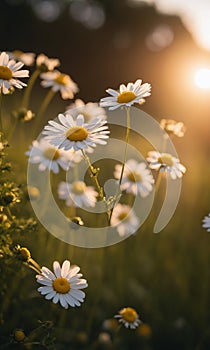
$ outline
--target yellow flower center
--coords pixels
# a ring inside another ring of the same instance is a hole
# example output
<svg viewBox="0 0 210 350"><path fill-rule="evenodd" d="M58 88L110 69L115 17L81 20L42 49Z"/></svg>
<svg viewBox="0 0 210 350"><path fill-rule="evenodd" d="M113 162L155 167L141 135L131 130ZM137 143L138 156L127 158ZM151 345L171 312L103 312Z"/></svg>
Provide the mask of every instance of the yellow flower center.
<svg viewBox="0 0 210 350"><path fill-rule="evenodd" d="M59 293L64 294L68 293L70 289L70 284L67 280L66 278L59 277L55 279L52 284L55 291Z"/></svg>
<svg viewBox="0 0 210 350"><path fill-rule="evenodd" d="M24 332L21 330L16 330L14 333L14 337L17 342L20 342L24 340L26 336Z"/></svg>
<svg viewBox="0 0 210 350"><path fill-rule="evenodd" d="M58 150L52 147L48 148L43 152L44 157L49 159L52 160L57 160L59 158L60 154Z"/></svg>
<svg viewBox="0 0 210 350"><path fill-rule="evenodd" d="M171 154L166 153L162 153L160 157L158 158L158 162L159 162L168 166L173 166L174 164L173 158L172 158Z"/></svg>
<svg viewBox="0 0 210 350"><path fill-rule="evenodd" d="M128 212L121 212L118 217L118 219L122 221L123 220L127 218L128 214Z"/></svg>
<svg viewBox="0 0 210 350"><path fill-rule="evenodd" d="M132 182L141 182L142 180L142 176L138 173L134 172L130 172L128 175L128 179Z"/></svg>
<svg viewBox="0 0 210 350"><path fill-rule="evenodd" d="M79 126L74 126L70 128L69 128L66 134L67 139L69 139L71 141L82 141L86 139L88 135L88 131L84 128Z"/></svg>
<svg viewBox="0 0 210 350"><path fill-rule="evenodd" d="M54 80L55 82L61 85L65 85L64 86L68 84L69 80L69 76L65 74L62 74L62 73L58 75Z"/></svg>
<svg viewBox="0 0 210 350"><path fill-rule="evenodd" d="M27 261L27 260L31 258L31 256L30 252L27 248L23 247L22 246L19 251L23 259Z"/></svg>
<svg viewBox="0 0 210 350"><path fill-rule="evenodd" d="M81 181L77 181L73 183L72 187L72 191L73 193L78 195L84 193L86 188L86 186L84 182Z"/></svg>
<svg viewBox="0 0 210 350"><path fill-rule="evenodd" d="M135 99L136 97L135 93L131 91L124 91L120 93L117 98L117 102L120 103L127 103Z"/></svg>
<svg viewBox="0 0 210 350"><path fill-rule="evenodd" d="M12 72L8 67L4 66L0 66L0 79L7 80L13 79L12 78Z"/></svg>
<svg viewBox="0 0 210 350"><path fill-rule="evenodd" d="M131 323L135 322L138 317L138 316L137 312L132 308L128 307L127 308L123 308L120 312L120 314L125 321Z"/></svg>

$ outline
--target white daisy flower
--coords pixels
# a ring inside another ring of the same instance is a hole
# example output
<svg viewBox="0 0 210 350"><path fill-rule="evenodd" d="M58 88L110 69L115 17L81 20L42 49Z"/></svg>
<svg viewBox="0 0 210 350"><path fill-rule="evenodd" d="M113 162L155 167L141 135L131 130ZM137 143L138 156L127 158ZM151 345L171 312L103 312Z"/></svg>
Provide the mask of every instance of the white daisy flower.
<svg viewBox="0 0 210 350"><path fill-rule="evenodd" d="M161 128L163 128L166 132L170 134L174 134L175 136L182 137L184 136L186 129L186 128L183 122L176 122L175 120L169 119L161 119L160 124Z"/></svg>
<svg viewBox="0 0 210 350"><path fill-rule="evenodd" d="M72 183L65 182L61 182L58 187L58 194L59 198L65 200L67 206L82 207L94 207L96 203L98 194L94 189L92 186L86 186L86 184L82 181L76 181Z"/></svg>
<svg viewBox="0 0 210 350"><path fill-rule="evenodd" d="M145 163L143 162L138 163L135 159L129 159L125 164L125 166L122 179L121 188L122 192L124 190L128 193L133 193L131 194L136 195L139 193L142 197L146 197L151 192L153 188L154 180L150 170L148 170ZM114 176L119 180L121 175L122 167L122 165L118 164L115 167L115 168Z"/></svg>
<svg viewBox="0 0 210 350"><path fill-rule="evenodd" d="M3 94L8 94L10 88L15 87L21 89L28 85L16 78L23 77L21 78L30 76L29 75L29 71L27 70L20 70L24 64L21 62L15 62L14 60L10 60L8 54L4 52L3 51L0 55L0 88Z"/></svg>
<svg viewBox="0 0 210 350"><path fill-rule="evenodd" d="M37 68L43 72L53 71L55 68L56 67L60 65L60 63L59 59L49 58L45 55L44 54L40 54L37 56L36 63Z"/></svg>
<svg viewBox="0 0 210 350"><path fill-rule="evenodd" d="M59 172L59 165L63 170L67 171L69 167L75 165L75 161L77 162L82 159L82 155L77 155L75 159L75 152L70 150L71 151L66 151L53 146L48 143L44 138L39 141L35 140L30 147L29 151L26 152L26 155L30 157L28 162L35 164L39 164L38 168L40 171L44 171L47 169L51 170L54 174Z"/></svg>
<svg viewBox="0 0 210 350"><path fill-rule="evenodd" d="M28 66L32 66L34 62L35 58L35 53L25 53L19 50L15 50L11 52L8 52L10 59L13 59L17 61L21 61L24 65Z"/></svg>
<svg viewBox="0 0 210 350"><path fill-rule="evenodd" d="M151 92L151 85L147 83L142 84L142 80L138 79L135 83L128 83L126 87L124 84L120 84L119 91L114 90L110 88L106 90L107 93L111 95L111 97L106 97L101 99L100 102L100 106L103 107L109 107L110 110L113 110L119 107L123 106L127 106L129 107L135 103L142 104L144 101L144 97L150 96L151 95L150 90Z"/></svg>
<svg viewBox="0 0 210 350"><path fill-rule="evenodd" d="M131 207L125 204L122 204L118 203L114 208L112 215L110 224L114 227L116 226L116 229L120 236L122 237L126 235L133 234L135 233L139 226L140 222L139 218L137 217Z"/></svg>
<svg viewBox="0 0 210 350"><path fill-rule="evenodd" d="M76 99L75 102L68 106L65 113L69 114L74 118L75 118L80 114L82 114L84 117L86 122L88 122L92 120L97 117L99 117L102 119L106 119L106 113L104 108L100 107L98 103L89 102L85 104L81 99Z"/></svg>
<svg viewBox="0 0 210 350"><path fill-rule="evenodd" d="M84 116L79 114L75 121L71 115L67 115L59 114L58 119L60 123L58 123L52 120L48 122L49 125L45 126L43 133L45 135L47 135L46 138L52 144L60 148L63 148L67 150L72 148L76 151L96 147L96 144L106 145L107 141L109 132L107 125L104 125L108 122L103 120L103 122L100 118L96 118L88 123L84 123Z"/></svg>
<svg viewBox="0 0 210 350"><path fill-rule="evenodd" d="M54 70L56 71L43 73L39 76L44 80L41 81L41 85L45 88L51 87L54 92L60 91L62 99L73 99L75 92L76 94L79 90L77 84L71 79L69 75L58 72L60 71Z"/></svg>
<svg viewBox="0 0 210 350"><path fill-rule="evenodd" d="M142 324L142 322L139 318L139 316L135 309L130 307L126 307L126 308L121 309L118 314L113 317L117 318L120 323L123 323L126 328L134 329L138 327L141 322Z"/></svg>
<svg viewBox="0 0 210 350"><path fill-rule="evenodd" d="M206 215L203 220L203 224L202 227L207 229L208 232L210 232L210 212L207 217Z"/></svg>
<svg viewBox="0 0 210 350"><path fill-rule="evenodd" d="M41 294L45 296L45 299L50 300L52 299L53 303L57 303L60 302L61 306L66 309L70 306L73 307L77 306L81 306L81 304L84 300L86 294L80 289L86 288L88 285L86 280L81 278L83 274L79 273L80 269L78 266L70 266L70 261L66 260L62 263L62 268L59 263L60 262L54 261L53 266L54 273L46 267L42 267L40 275L36 275L37 282L43 285L37 289Z"/></svg>
<svg viewBox="0 0 210 350"><path fill-rule="evenodd" d="M165 172L169 173L172 179L181 178L186 171L186 168L180 163L179 159L172 156L171 154L167 153L160 153L156 151L152 151L148 153L147 161L151 164L149 164L150 168L161 172Z"/></svg>

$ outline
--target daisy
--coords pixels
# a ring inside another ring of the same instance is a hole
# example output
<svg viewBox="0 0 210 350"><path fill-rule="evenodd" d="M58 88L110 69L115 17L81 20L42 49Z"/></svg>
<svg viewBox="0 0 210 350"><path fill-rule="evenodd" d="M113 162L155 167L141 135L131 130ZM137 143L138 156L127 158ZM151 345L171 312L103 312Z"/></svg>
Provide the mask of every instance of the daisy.
<svg viewBox="0 0 210 350"><path fill-rule="evenodd" d="M163 128L166 132L170 134L174 134L175 136L182 137L184 136L186 129L184 123L180 122L176 122L175 120L169 119L161 119L160 124L161 128Z"/></svg>
<svg viewBox="0 0 210 350"><path fill-rule="evenodd" d="M10 58L13 59L17 61L21 61L24 65L28 66L32 66L34 62L35 56L35 54L30 52L31 53L25 53L19 50L15 50L13 51L8 53Z"/></svg>
<svg viewBox="0 0 210 350"><path fill-rule="evenodd" d="M110 224L115 227L116 225L116 229L120 236L122 237L126 235L133 234L135 233L139 226L140 222L139 218L137 217L131 207L125 204L122 204L118 203L114 208Z"/></svg>
<svg viewBox="0 0 210 350"><path fill-rule="evenodd" d="M138 163L135 159L129 159L125 164L125 166L122 179L121 190L125 190L127 193L131 193L135 195L139 193L142 197L146 197L151 192L153 188L154 180L152 175L150 171L146 168L146 164L143 162ZM119 180L121 175L122 167L122 165L118 164L115 167L115 169L114 176Z"/></svg>
<svg viewBox="0 0 210 350"><path fill-rule="evenodd" d="M0 88L2 93L4 94L8 94L10 89L14 87L21 89L27 85L16 78L23 77L21 78L30 76L29 75L29 71L27 70L20 70L20 69L24 64L20 62L16 62L13 60L9 60L9 55L4 52L3 51L0 55Z"/></svg>
<svg viewBox="0 0 210 350"><path fill-rule="evenodd" d="M122 106L126 106L129 107L135 103L141 104L145 101L144 100L143 98L151 95L150 90L151 92L151 85L147 83L146 83L142 85L142 80L138 79L135 83L128 83L126 88L125 84L120 84L119 91L114 90L110 88L106 90L107 93L111 95L111 97L106 97L101 99L100 102L100 106L103 107L109 107L110 110L113 110L117 108Z"/></svg>
<svg viewBox="0 0 210 350"><path fill-rule="evenodd" d="M12 114L14 117L23 122L27 122L31 120L35 117L35 115L32 111L25 108L21 108L17 111L13 111Z"/></svg>
<svg viewBox="0 0 210 350"><path fill-rule="evenodd" d="M123 323L126 328L134 329L138 327L141 322L142 324L142 322L139 318L139 316L135 309L134 309L130 307L126 307L126 308L121 309L118 314L113 317L117 318L120 323Z"/></svg>
<svg viewBox="0 0 210 350"><path fill-rule="evenodd" d="M202 227L207 229L208 232L210 232L210 212L207 217L206 215L203 220L203 224Z"/></svg>
<svg viewBox="0 0 210 350"><path fill-rule="evenodd" d="M24 341L26 337L26 336L25 332L21 329L16 329L13 334L14 341L19 343Z"/></svg>
<svg viewBox="0 0 210 350"><path fill-rule="evenodd" d="M42 80L41 85L45 88L51 87L54 92L60 91L62 99L73 99L75 92L76 94L79 90L77 84L73 81L69 75L58 72L60 71L54 70L53 72L49 72L43 73L39 76L44 80Z"/></svg>
<svg viewBox="0 0 210 350"><path fill-rule="evenodd" d="M82 206L89 207L94 207L96 203L98 194L94 189L92 186L86 186L86 184L82 181L76 181L72 183L65 182L61 182L58 187L58 194L59 198L65 200L67 206L84 207Z"/></svg>
<svg viewBox="0 0 210 350"><path fill-rule="evenodd" d="M95 119L88 123L84 123L84 116L79 114L75 121L71 115L67 115L59 114L58 119L60 123L51 120L47 123L50 125L45 126L43 133L45 135L47 135L46 138L52 144L59 147L67 150L72 148L76 151L96 147L96 143L97 144L105 145L107 143L104 139L108 139L108 135L109 133L107 125L105 125L108 121L103 121L99 118L95 118Z"/></svg>
<svg viewBox="0 0 210 350"><path fill-rule="evenodd" d="M148 155L147 159L150 164L150 168L161 172L165 172L169 173L172 179L181 178L186 171L186 168L180 163L179 159L172 156L171 154L167 153L161 153L154 151L152 151L148 153Z"/></svg>
<svg viewBox="0 0 210 350"><path fill-rule="evenodd" d="M100 107L98 103L89 102L85 104L81 99L76 99L75 102L68 106L66 110L66 113L71 115L74 119L75 118L80 114L82 114L84 117L86 122L90 121L95 118L97 117L101 117L101 119L106 119L106 113L104 108Z"/></svg>
<svg viewBox="0 0 210 350"><path fill-rule="evenodd" d="M29 163L38 164L39 164L38 168L40 171L44 171L47 169L51 170L53 173L57 174L59 171L59 165L63 170L67 171L70 166L74 166L75 164L75 160L76 160L80 159L74 157L75 152L73 151L66 151L53 146L48 143L45 139L41 139L40 141L35 140L30 147L29 151L26 152L26 155L30 157L29 159ZM81 160L81 155L80 158Z"/></svg>
<svg viewBox="0 0 210 350"><path fill-rule="evenodd" d="M81 270L78 266L70 266L70 261L65 260L61 267L58 261L54 261L53 266L54 273L46 267L42 267L41 273L36 276L37 282L43 285L37 289L48 300L52 299L55 304L59 301L62 307L66 309L70 306L73 307L80 306L83 301L85 297L85 293L80 290L88 286L86 279L81 279L82 275L81 273L77 273Z"/></svg>
<svg viewBox="0 0 210 350"><path fill-rule="evenodd" d="M36 61L36 65L39 70L43 72L53 71L55 68L56 67L60 65L60 63L59 59L51 59L47 57L47 56L43 54L39 54L37 57Z"/></svg>

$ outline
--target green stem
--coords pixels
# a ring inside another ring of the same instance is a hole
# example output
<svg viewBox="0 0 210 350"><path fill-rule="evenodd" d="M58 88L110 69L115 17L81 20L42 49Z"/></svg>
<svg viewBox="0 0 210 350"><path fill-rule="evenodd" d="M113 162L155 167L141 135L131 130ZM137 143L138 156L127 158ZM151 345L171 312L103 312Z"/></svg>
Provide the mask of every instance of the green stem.
<svg viewBox="0 0 210 350"><path fill-rule="evenodd" d="M107 214L108 224L110 223L110 210L108 208L106 199L102 185L101 187L98 180L98 172L99 170L93 167L88 156L87 155L83 149L82 152L82 153L85 160L88 166L89 170L90 176L94 181L96 185L99 195L99 196L101 199L106 205L107 210Z"/></svg>
<svg viewBox="0 0 210 350"><path fill-rule="evenodd" d="M16 118L10 130L9 131L7 138L8 142L10 141L13 135L16 128L18 122L18 118Z"/></svg>
<svg viewBox="0 0 210 350"><path fill-rule="evenodd" d="M166 148L168 140L169 139L169 135L168 134L164 134L163 136L162 149L162 153L166 152L167 146Z"/></svg>
<svg viewBox="0 0 210 350"><path fill-rule="evenodd" d="M0 133L3 133L3 129L2 118L2 94L0 91Z"/></svg>
<svg viewBox="0 0 210 350"><path fill-rule="evenodd" d="M38 270L40 274L41 272L41 267L39 265L34 259L30 258L28 261L28 265L31 267L32 266L36 268L37 270L37 272Z"/></svg>
<svg viewBox="0 0 210 350"><path fill-rule="evenodd" d="M56 92L51 89L48 93L43 101L39 110L37 114L37 119L38 117L40 118L43 114L48 106L50 102L54 96Z"/></svg>
<svg viewBox="0 0 210 350"><path fill-rule="evenodd" d="M88 165L91 178L93 178L95 182L99 195L102 200L105 200L105 197L103 189L100 185L98 181L97 175L97 171L92 165L89 158L86 154L85 151L82 150L82 153L86 162Z"/></svg>
<svg viewBox="0 0 210 350"><path fill-rule="evenodd" d="M161 182L162 176L163 173L159 171L157 179L155 186L155 195L157 195L159 188Z"/></svg>
<svg viewBox="0 0 210 350"><path fill-rule="evenodd" d="M11 221L12 220L13 222L14 218L14 217L11 212L9 207L7 206L6 208L7 214Z"/></svg>
<svg viewBox="0 0 210 350"><path fill-rule="evenodd" d="M78 165L77 164L73 167L74 181L78 181Z"/></svg>
<svg viewBox="0 0 210 350"><path fill-rule="evenodd" d="M120 188L122 181L125 165L127 155L127 151L129 139L130 131L130 108L128 107L126 108L127 116L127 126L125 142L126 142L125 148L124 155L123 163L120 177L118 189L118 193L120 192Z"/></svg>
<svg viewBox="0 0 210 350"><path fill-rule="evenodd" d="M37 122L34 128L33 136L36 137L36 135L39 131L41 118L48 106L50 102L54 96L56 92L51 89L46 96L41 105L36 117Z"/></svg>
<svg viewBox="0 0 210 350"><path fill-rule="evenodd" d="M119 195L120 191L120 189L123 177L124 170L127 156L127 152L129 140L130 130L130 107L126 107L127 119L127 125L125 141L126 145L125 146L124 154L122 167L120 177L117 191L115 195L115 198L117 199ZM113 213L114 207L116 203L116 200L115 200L114 204L111 210L110 219L110 221Z"/></svg>
<svg viewBox="0 0 210 350"><path fill-rule="evenodd" d="M38 69L37 68L31 76L28 82L27 88L25 90L22 102L22 107L25 107L27 110L29 103L29 101L32 89L36 80L40 74L40 70Z"/></svg>
<svg viewBox="0 0 210 350"><path fill-rule="evenodd" d="M40 274L41 272L41 271L34 267L34 266L27 263L24 264L28 266L26 267L28 267L33 270L37 273Z"/></svg>

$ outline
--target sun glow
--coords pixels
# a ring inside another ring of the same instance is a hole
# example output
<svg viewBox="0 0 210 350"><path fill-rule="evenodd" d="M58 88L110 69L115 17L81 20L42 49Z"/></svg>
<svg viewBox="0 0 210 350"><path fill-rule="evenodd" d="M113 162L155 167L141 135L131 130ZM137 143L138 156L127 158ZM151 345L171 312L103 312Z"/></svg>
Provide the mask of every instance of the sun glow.
<svg viewBox="0 0 210 350"><path fill-rule="evenodd" d="M197 70L194 77L195 83L199 88L204 89L210 89L210 69L209 69L204 68Z"/></svg>

